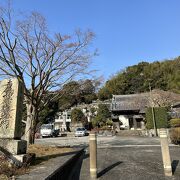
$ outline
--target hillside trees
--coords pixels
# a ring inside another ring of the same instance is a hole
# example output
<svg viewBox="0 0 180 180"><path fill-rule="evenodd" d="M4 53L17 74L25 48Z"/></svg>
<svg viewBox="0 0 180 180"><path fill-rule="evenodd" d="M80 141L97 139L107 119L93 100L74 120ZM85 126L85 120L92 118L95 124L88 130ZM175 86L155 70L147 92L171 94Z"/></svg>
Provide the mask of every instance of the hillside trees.
<svg viewBox="0 0 180 180"><path fill-rule="evenodd" d="M178 93L180 93L180 57L179 57L172 60L168 60L160 62L146 63L148 62L142 62L136 65L127 67L124 71L120 72L116 75L106 82L105 86L101 88L98 94L98 98L102 100L108 99L112 97L112 94L131 94L136 93L145 92L149 91L149 85L153 89L169 90Z"/></svg>
<svg viewBox="0 0 180 180"><path fill-rule="evenodd" d="M60 94L59 103L59 110L63 111L64 110L82 103L84 103L88 104L92 102L92 101L97 99L96 92L96 87L97 81L95 80L85 79L87 80L73 81L72 81L64 85L62 89L59 93Z"/></svg>
<svg viewBox="0 0 180 180"><path fill-rule="evenodd" d="M89 61L93 55L88 48L93 39L94 35L91 31L83 32L79 30L75 31L72 35L63 35L59 33L51 34L48 28L45 18L38 13L33 12L28 16L21 16L18 21L14 20L15 16L11 16L8 10L1 8L0 29L0 73L1 77L14 77L19 79L23 83L27 114L25 138L29 143L34 143L36 127L39 121L39 113L47 106L49 102L57 97L53 95L55 91L52 90L61 88L64 84L79 74L87 72Z"/></svg>

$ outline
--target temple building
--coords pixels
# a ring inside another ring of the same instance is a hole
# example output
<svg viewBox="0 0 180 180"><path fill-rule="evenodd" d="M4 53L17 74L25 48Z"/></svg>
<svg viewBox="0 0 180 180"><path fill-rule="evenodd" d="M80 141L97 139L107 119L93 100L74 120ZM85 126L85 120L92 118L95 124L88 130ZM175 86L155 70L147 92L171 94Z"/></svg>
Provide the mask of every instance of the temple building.
<svg viewBox="0 0 180 180"><path fill-rule="evenodd" d="M121 95L113 95L111 99L105 101L101 101L97 100L90 104L81 104L70 109L62 112L57 113L55 120L55 127L56 129L60 129L62 131L71 130L71 124L72 126L71 119L71 112L73 108L76 108L81 109L88 121L89 122L91 122L93 117L91 112L91 108L95 108L97 111L99 103L100 104L106 104L111 114L112 119L117 130L124 129L134 130L138 130L145 129L145 113L147 108L150 107L167 107L167 106L171 107L171 111L170 113L173 119L174 118L179 118L180 116L180 95L178 94L167 91L159 90L152 90L152 92L141 93L137 94Z"/></svg>
<svg viewBox="0 0 180 180"><path fill-rule="evenodd" d="M113 122L118 123L116 124L120 123L120 128L125 129L144 129L145 127L145 110L149 103L148 98L148 93L142 93L140 94L121 95L113 95L111 106L112 118Z"/></svg>

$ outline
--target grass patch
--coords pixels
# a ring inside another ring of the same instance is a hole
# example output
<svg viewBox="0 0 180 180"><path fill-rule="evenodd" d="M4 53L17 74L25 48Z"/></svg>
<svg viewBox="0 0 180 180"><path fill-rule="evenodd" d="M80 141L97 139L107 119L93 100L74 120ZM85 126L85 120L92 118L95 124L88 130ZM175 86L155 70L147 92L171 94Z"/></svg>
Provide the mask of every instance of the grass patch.
<svg viewBox="0 0 180 180"><path fill-rule="evenodd" d="M56 147L47 146L43 145L33 144L34 145L29 145L27 152L30 153L35 153L36 155L36 157L41 157L45 156L52 155L60 154L68 152L72 152L73 150L72 148L68 148Z"/></svg>
<svg viewBox="0 0 180 180"><path fill-rule="evenodd" d="M30 164L33 165L37 165L44 162L44 161L48 161L49 159L64 155L65 155L74 151L72 150L74 149L70 148L54 147L42 145L34 144L35 145L30 145L27 152L31 154L36 154L36 156L35 161Z"/></svg>

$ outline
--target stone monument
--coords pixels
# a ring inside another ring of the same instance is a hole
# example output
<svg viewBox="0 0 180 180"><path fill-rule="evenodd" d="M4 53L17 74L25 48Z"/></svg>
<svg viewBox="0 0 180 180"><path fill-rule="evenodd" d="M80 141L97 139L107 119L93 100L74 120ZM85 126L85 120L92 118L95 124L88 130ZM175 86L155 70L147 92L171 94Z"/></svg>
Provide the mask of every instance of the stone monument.
<svg viewBox="0 0 180 180"><path fill-rule="evenodd" d="M3 149L8 152L20 161L22 161L23 154L27 153L26 152L27 147L27 143L25 140L21 140L21 123L22 119L23 99L23 84L17 79L6 79L2 81L0 81L0 147L2 152L2 148Z"/></svg>

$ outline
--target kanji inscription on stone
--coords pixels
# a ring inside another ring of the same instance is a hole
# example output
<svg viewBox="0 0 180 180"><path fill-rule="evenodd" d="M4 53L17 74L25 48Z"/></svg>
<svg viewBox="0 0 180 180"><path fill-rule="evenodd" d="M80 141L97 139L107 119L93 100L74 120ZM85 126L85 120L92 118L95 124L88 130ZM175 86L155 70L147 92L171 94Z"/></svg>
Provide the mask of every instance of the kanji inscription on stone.
<svg viewBox="0 0 180 180"><path fill-rule="evenodd" d="M22 83L19 82L18 79L6 79L2 81L0 81L0 139L3 138L12 138L19 139L21 136L21 123L22 117L23 93L23 88Z"/></svg>
<svg viewBox="0 0 180 180"><path fill-rule="evenodd" d="M4 90L0 96L2 96L2 102L0 112L0 129L1 127L4 129L4 133L6 128L7 130L9 126L10 117L11 117L10 113L11 109L11 104L13 93L12 85L12 81L10 80L9 80Z"/></svg>

